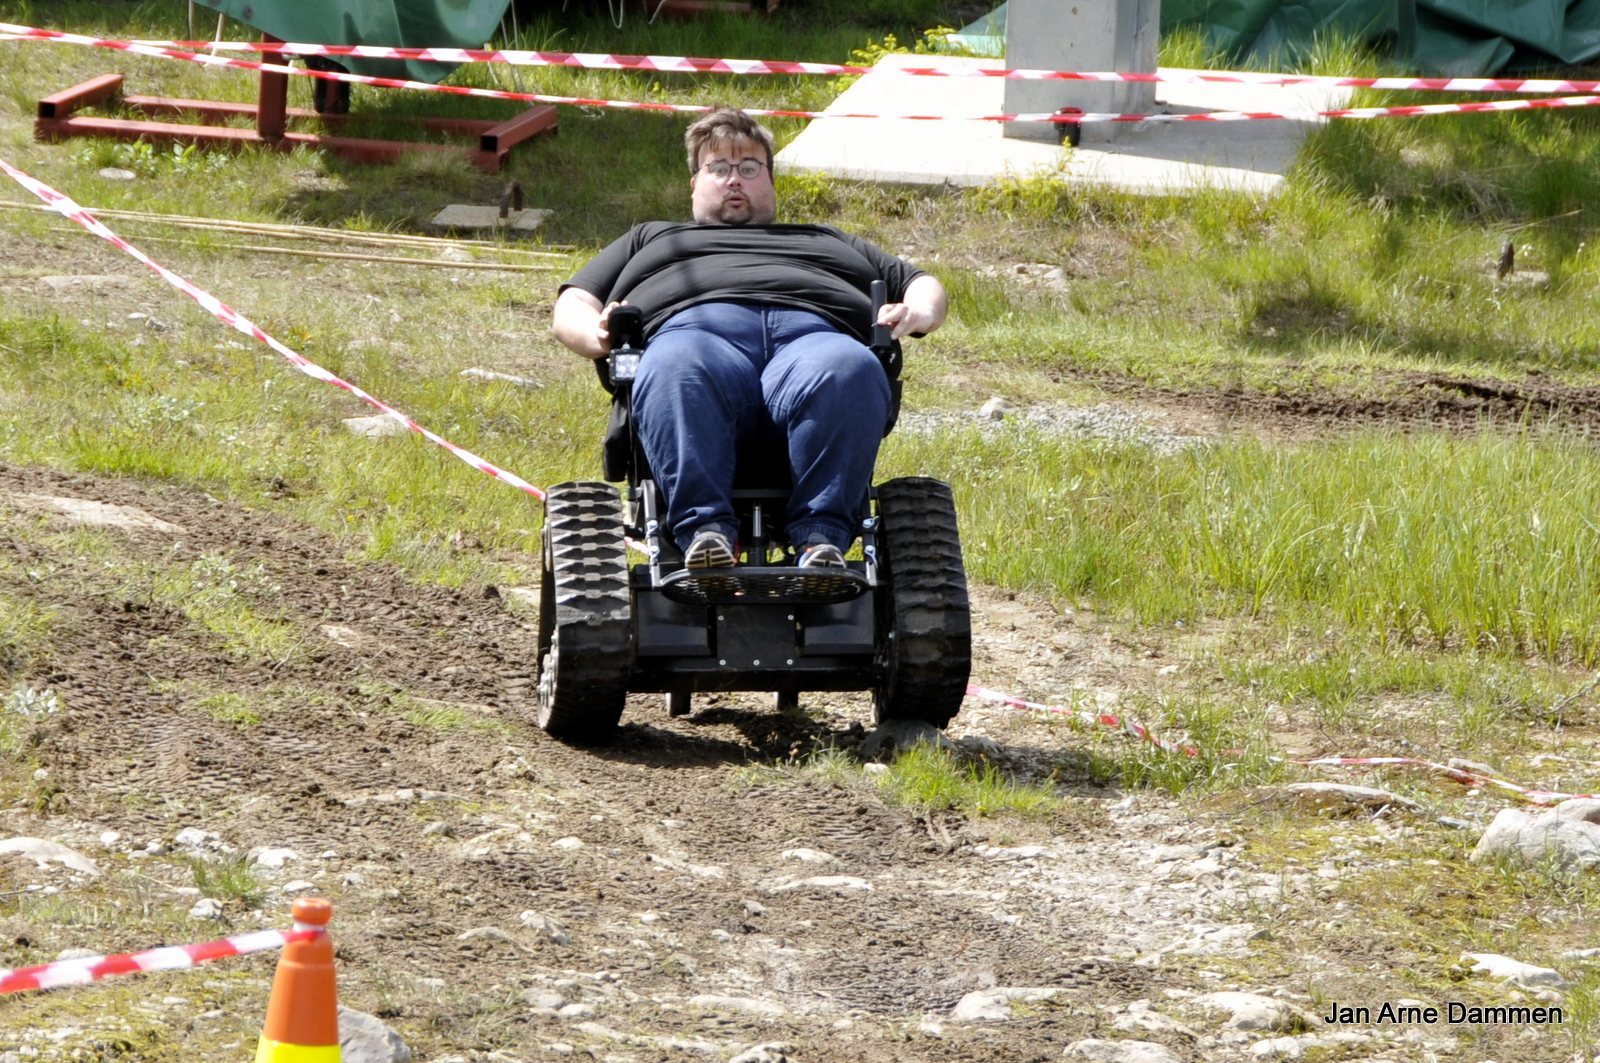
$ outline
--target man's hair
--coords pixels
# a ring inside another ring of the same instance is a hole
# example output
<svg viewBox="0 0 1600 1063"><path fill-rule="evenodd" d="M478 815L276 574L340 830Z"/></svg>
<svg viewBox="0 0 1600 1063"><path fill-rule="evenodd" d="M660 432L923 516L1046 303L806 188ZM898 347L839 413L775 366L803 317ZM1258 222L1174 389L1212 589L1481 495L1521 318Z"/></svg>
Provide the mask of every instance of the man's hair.
<svg viewBox="0 0 1600 1063"><path fill-rule="evenodd" d="M692 174L699 169L701 152L709 146L714 148L740 138L748 139L764 148L769 174L773 163L774 139L770 131L739 109L728 107L717 107L692 124L685 133L688 166Z"/></svg>

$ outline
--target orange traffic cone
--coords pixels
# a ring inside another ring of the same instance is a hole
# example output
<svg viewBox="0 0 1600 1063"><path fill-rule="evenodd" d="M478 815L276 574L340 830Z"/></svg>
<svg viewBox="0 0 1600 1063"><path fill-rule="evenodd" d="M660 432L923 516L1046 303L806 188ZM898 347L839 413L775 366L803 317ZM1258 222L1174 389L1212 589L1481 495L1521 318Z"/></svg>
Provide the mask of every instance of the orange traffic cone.
<svg viewBox="0 0 1600 1063"><path fill-rule="evenodd" d="M256 1055L256 1063L340 1063L340 1053L333 946L326 932L308 940L291 942L285 946L277 966L266 1019ZM331 902L316 898L297 898L293 903L294 930L325 930L331 916Z"/></svg>

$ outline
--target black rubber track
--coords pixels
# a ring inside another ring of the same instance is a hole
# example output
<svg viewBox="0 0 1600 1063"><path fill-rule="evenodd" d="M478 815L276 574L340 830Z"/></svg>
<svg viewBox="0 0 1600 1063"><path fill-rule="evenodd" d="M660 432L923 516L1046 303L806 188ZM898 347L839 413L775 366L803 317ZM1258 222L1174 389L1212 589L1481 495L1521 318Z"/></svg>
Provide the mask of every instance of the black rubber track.
<svg viewBox="0 0 1600 1063"><path fill-rule="evenodd" d="M554 737L573 742L598 745L612 739L624 708L632 659L630 601L620 497L615 487L604 483L579 481L551 486L546 499L541 600L537 724Z"/></svg>
<svg viewBox="0 0 1600 1063"><path fill-rule="evenodd" d="M880 573L880 631L894 635L883 642L888 674L884 686L874 693L874 709L878 722L890 719L915 719L943 728L959 712L971 672L971 630L970 607L953 498L949 486L933 478L911 477L890 480L878 486Z"/></svg>

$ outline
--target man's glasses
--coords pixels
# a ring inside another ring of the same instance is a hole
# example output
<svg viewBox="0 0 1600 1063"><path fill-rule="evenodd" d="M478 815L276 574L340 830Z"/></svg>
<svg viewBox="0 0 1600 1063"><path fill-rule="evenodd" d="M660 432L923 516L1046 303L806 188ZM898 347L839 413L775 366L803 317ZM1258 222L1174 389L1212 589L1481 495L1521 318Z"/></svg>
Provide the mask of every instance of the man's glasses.
<svg viewBox="0 0 1600 1063"><path fill-rule="evenodd" d="M721 180L728 178L730 174L736 170L740 178L748 180L756 178L766 164L760 160L752 159L743 159L736 165L721 159L708 162L702 165L701 169L716 179Z"/></svg>

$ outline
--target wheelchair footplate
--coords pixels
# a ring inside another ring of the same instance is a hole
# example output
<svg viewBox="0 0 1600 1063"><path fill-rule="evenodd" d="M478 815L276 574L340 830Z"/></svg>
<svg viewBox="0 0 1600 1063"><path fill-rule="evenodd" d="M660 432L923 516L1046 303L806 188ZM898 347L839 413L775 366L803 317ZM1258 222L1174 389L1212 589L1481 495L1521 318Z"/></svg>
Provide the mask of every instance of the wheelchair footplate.
<svg viewBox="0 0 1600 1063"><path fill-rule="evenodd" d="M833 604L854 600L867 592L871 585L866 574L856 568L820 568L738 566L730 568L681 569L664 576L658 586L667 598L684 604L754 604L758 603Z"/></svg>

